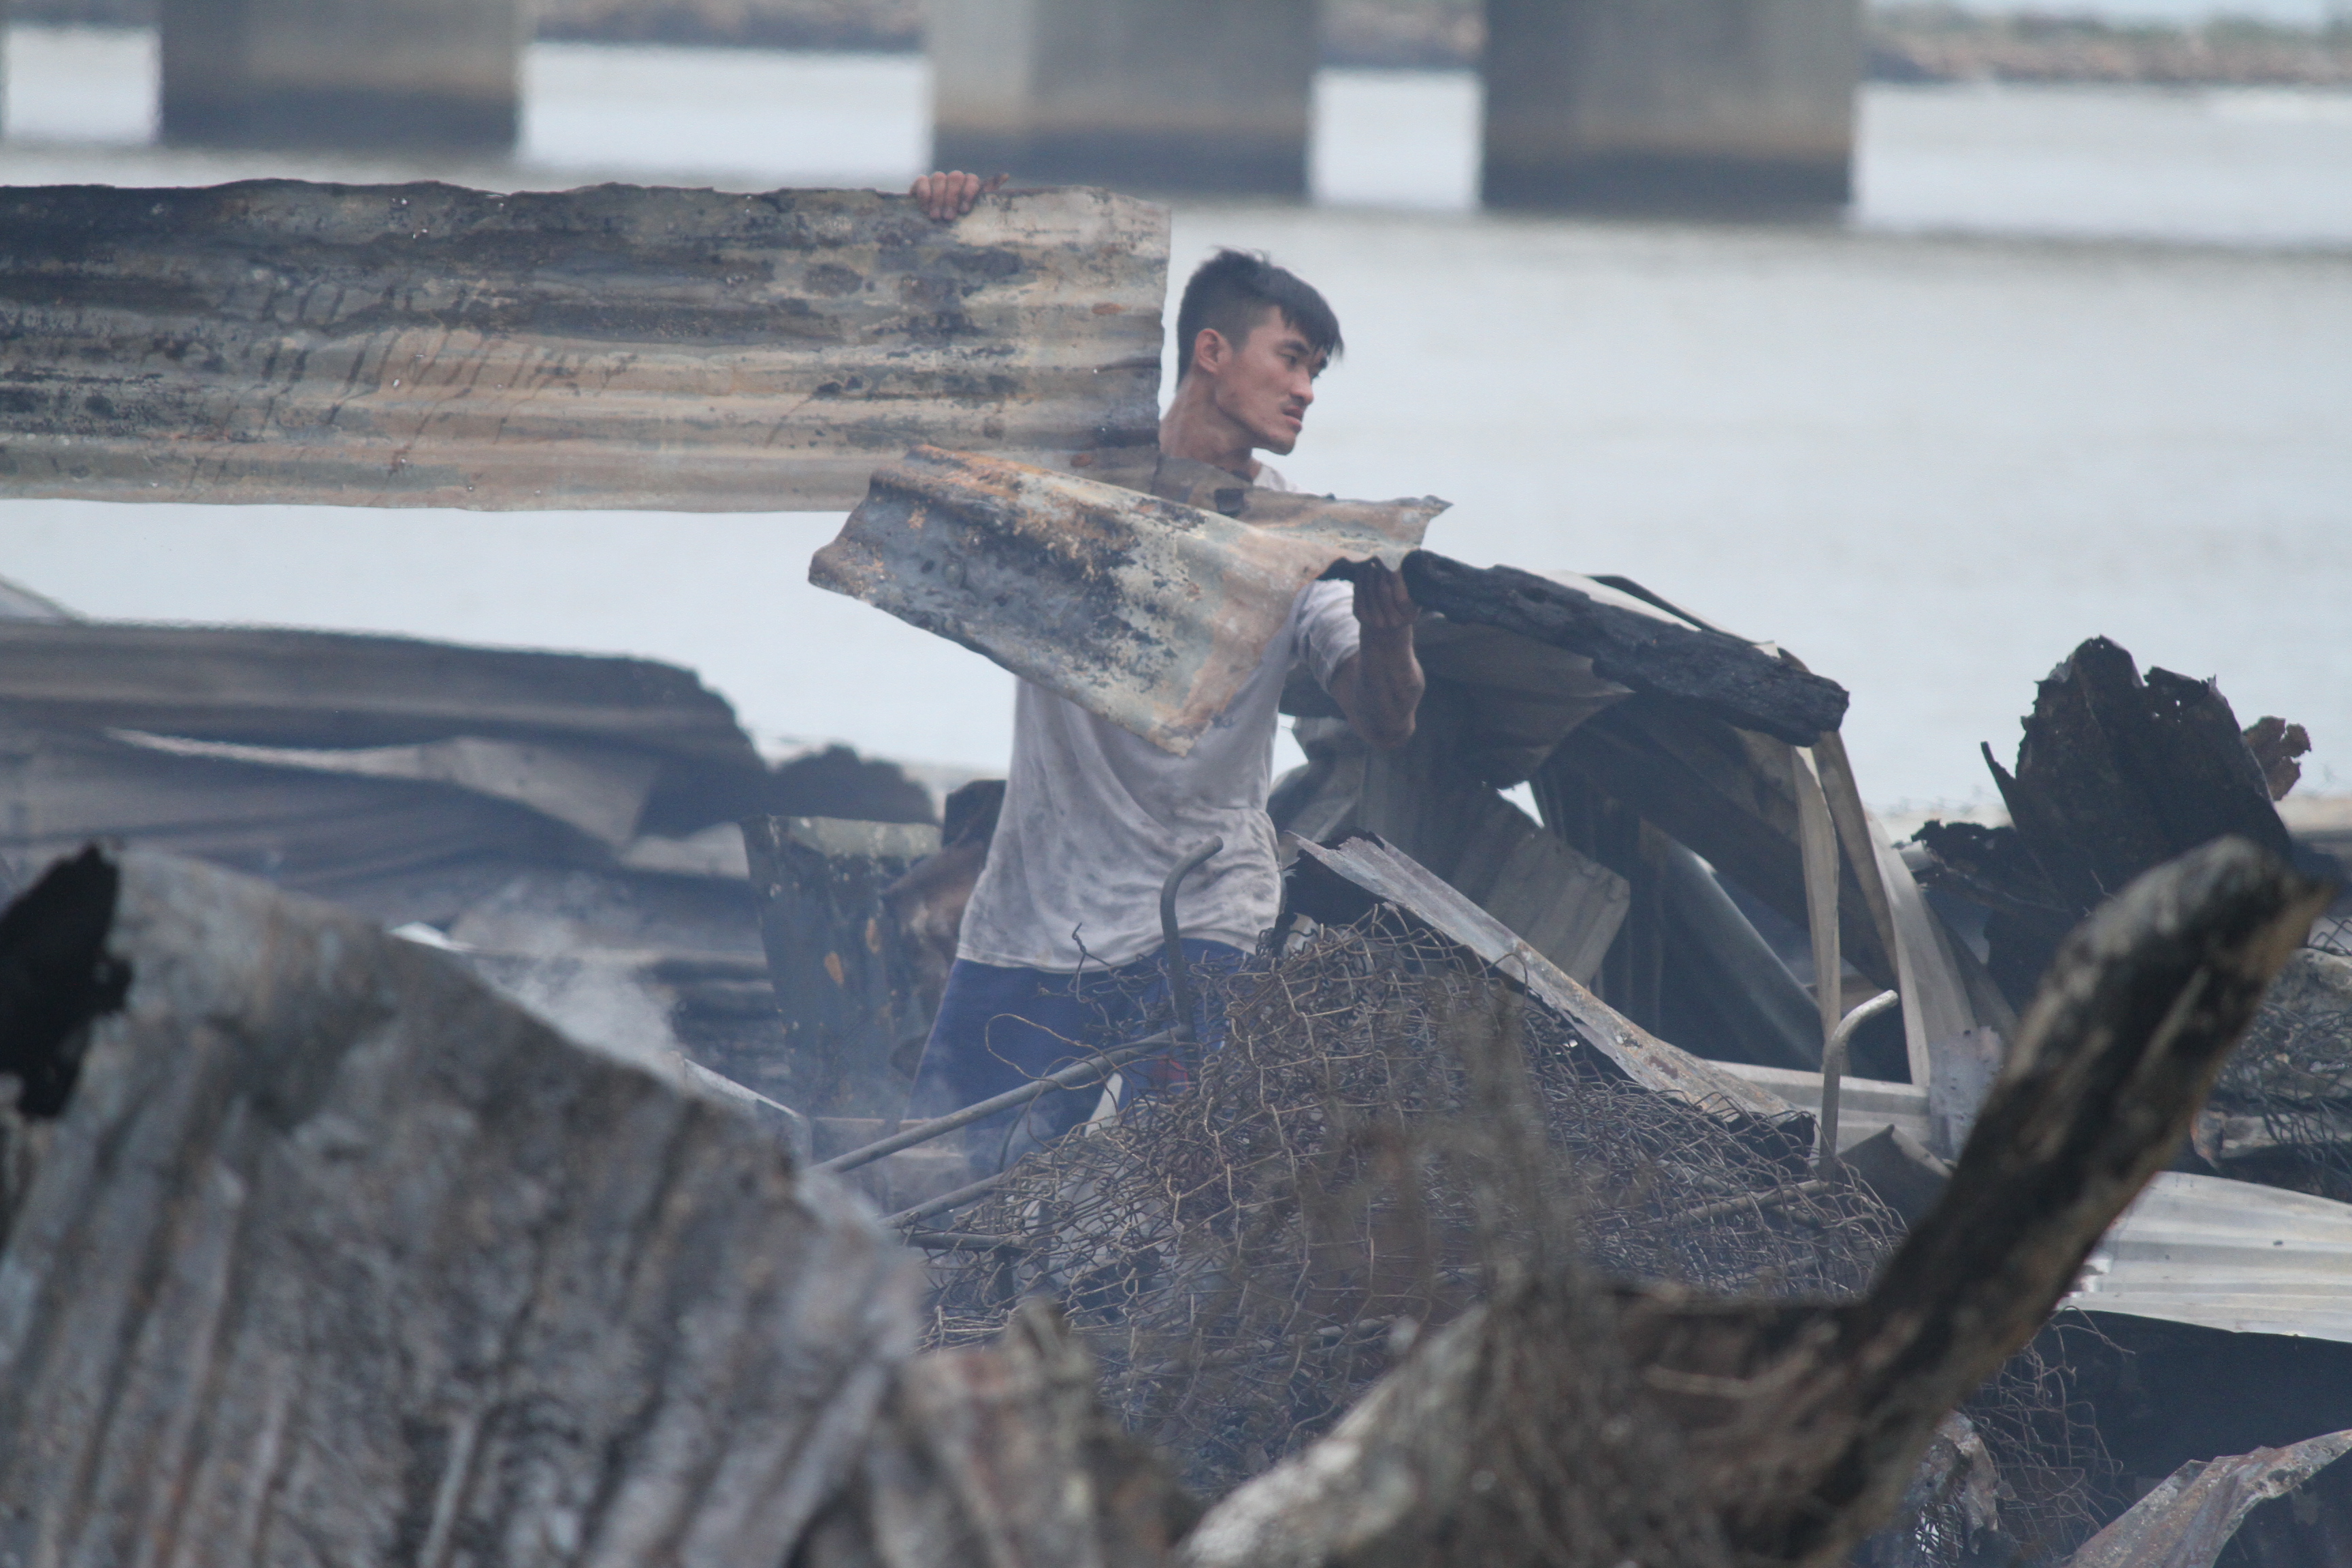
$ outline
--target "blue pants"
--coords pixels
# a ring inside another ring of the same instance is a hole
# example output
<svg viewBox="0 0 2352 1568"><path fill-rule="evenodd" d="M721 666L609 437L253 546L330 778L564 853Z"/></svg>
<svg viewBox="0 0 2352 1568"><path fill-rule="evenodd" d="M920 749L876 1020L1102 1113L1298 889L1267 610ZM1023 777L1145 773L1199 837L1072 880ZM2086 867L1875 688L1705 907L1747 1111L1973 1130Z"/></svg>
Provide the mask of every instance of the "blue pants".
<svg viewBox="0 0 2352 1568"><path fill-rule="evenodd" d="M1070 974L957 961L951 968L918 1075L909 1111L916 1116L938 1115L1000 1094L1091 1056L1170 1026L1173 1016L1164 958L1157 954L1118 968ZM1104 1090L1098 1082L1081 1089L1052 1090L1025 1106L975 1125L966 1142L980 1168L991 1170L1066 1132L1093 1115ZM1244 954L1228 944L1187 939L1181 943L1198 993L1203 981L1238 967ZM1186 1065L1171 1058L1153 1058L1122 1068L1123 1101L1133 1097L1137 1084L1181 1077ZM1196 1003L1195 1037L1208 1049L1222 1037L1223 1016L1202 994Z"/></svg>

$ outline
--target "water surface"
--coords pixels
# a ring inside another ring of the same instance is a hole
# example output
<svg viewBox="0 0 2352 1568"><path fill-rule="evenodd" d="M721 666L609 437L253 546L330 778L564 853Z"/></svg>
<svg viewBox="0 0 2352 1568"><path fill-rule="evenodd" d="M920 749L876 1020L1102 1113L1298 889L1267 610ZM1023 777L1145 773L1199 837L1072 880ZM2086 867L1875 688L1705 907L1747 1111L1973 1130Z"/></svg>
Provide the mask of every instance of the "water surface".
<svg viewBox="0 0 2352 1568"><path fill-rule="evenodd" d="M1264 247L1320 284L1343 317L1351 353L1328 377L1289 477L1314 489L1368 496L1433 492L1455 501L1431 543L1468 560L1622 572L1741 632L1780 639L1855 693L1848 734L1866 795L1885 805L1982 795L1979 740L2010 752L2034 680L2083 636L2109 634L2147 661L2221 679L2243 717L2279 711L2313 728L2318 784L2352 783L2352 95L1874 88L1864 95L1860 204L1851 225L1795 228L1555 220L1475 213L1476 83L1465 77L1348 72L1322 79L1314 205L1182 204L1176 220L1180 266L1221 242ZM360 627L501 643L642 652L697 667L765 734L842 737L888 754L995 767L1009 736L1009 680L975 657L804 584L805 559L839 520L811 515L509 514L0 501L0 571L96 615ZM923 153L925 79L915 59L537 45L525 151L515 163L436 165L190 153L148 146L150 47L140 37L16 29L1 180L188 184L269 173L372 180L434 175L500 189L618 178L734 186L902 183Z"/></svg>

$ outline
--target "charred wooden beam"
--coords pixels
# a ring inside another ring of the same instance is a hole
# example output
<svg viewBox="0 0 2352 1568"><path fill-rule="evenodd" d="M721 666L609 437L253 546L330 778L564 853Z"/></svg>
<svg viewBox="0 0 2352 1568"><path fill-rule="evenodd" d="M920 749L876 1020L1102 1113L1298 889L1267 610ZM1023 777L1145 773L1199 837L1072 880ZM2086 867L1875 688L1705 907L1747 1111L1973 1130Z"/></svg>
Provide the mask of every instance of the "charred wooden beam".
<svg viewBox="0 0 2352 1568"><path fill-rule="evenodd" d="M2022 1023L2005 1073L1980 1114L1942 1201L1915 1230L1864 1302L1832 1309L1669 1308L1654 1320L1636 1308L1626 1318L1636 1357L1674 1372L1739 1383L1738 1395L1677 1398L1676 1408L1740 1554L1754 1563L1822 1563L1837 1560L1890 1512L1935 1425L2032 1336L2071 1288L2089 1250L2172 1153L2265 990L2332 893L2244 840L2223 840L2148 874L2074 934Z"/></svg>
<svg viewBox="0 0 2352 1568"><path fill-rule="evenodd" d="M2032 854L2070 905L2085 911L2155 864L2226 834L2237 834L2285 858L2294 852L2261 769L2218 685L2151 668L2144 680L2127 651L2104 637L2080 645L2039 687L2019 750L2015 775L1992 763L1995 778Z"/></svg>
<svg viewBox="0 0 2352 1568"><path fill-rule="evenodd" d="M1078 189L992 195L958 223L934 224L907 197L845 190L732 194L610 184L564 193L492 194L435 184L354 186L262 180L197 190L65 186L0 191L0 494L146 501L277 502L479 508L835 509L854 504L877 464L923 440L1044 461L1155 439L1168 211L1105 192Z"/></svg>
<svg viewBox="0 0 2352 1568"><path fill-rule="evenodd" d="M1724 721L1800 746L1840 727L1848 696L1838 684L1782 661L1734 637L1605 605L1575 588L1512 567L1475 568L1425 551L1415 551L1402 564L1415 603L1454 620L1495 626L1591 658L1595 674L1634 689L1687 700Z"/></svg>
<svg viewBox="0 0 2352 1568"><path fill-rule="evenodd" d="M2104 637L2084 641L2039 685L2011 773L1983 750L2011 816L2012 826L1990 829L1969 824L1929 824L1917 838L1936 858L1928 880L1990 909L1989 969L2013 1003L2021 1004L2053 957L2065 931L2116 891L2156 864L2225 835L2239 835L2284 858L2294 858L2294 847L2274 806L2264 773L2218 686L2151 668L2143 679L2129 652Z"/></svg>

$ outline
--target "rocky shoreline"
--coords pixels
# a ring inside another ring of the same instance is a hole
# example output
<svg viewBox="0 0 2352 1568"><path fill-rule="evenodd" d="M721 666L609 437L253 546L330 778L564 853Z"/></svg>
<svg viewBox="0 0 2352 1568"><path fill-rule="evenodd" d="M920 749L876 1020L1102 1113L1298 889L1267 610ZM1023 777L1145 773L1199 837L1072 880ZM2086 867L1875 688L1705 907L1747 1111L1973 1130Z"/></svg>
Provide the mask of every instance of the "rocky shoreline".
<svg viewBox="0 0 2352 1568"><path fill-rule="evenodd" d="M1939 3L1882 7L1872 15L1864 70L1872 80L1922 83L1966 81L2352 88L2352 24L2313 29L2234 19L2195 26L2113 24L2087 18L2031 14L1989 17ZM846 51L908 52L922 47L921 0L539 0L537 36L553 39ZM1485 43L1482 9L1475 0L1326 0L1324 58L1334 67L1456 69L1475 65ZM154 26L155 0L16 0L12 16L21 22L129 26Z"/></svg>

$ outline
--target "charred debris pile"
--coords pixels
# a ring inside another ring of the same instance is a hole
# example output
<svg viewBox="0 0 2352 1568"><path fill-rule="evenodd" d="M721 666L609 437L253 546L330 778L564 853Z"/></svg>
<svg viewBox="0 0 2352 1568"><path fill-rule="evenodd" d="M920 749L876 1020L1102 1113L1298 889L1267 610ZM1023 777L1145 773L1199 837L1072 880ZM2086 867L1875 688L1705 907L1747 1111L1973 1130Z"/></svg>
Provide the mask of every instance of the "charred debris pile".
<svg viewBox="0 0 2352 1568"><path fill-rule="evenodd" d="M1294 1198L1257 1165L1222 1224L1198 1184L1164 1184L1153 1280L1110 1233L1058 1239L1069 1317L1032 1298L982 1343L919 1349L939 1306L884 1225L733 1105L570 1041L440 954L351 913L185 858L89 850L50 867L0 920L0 1028L9 1076L51 1090L1 1111L0 1533L23 1560L112 1562L150 1551L200 1566L268 1560L720 1561L828 1564L1654 1563L1675 1568L1995 1557L2014 1486L1957 1406L2032 1339L2116 1220L2159 1172L2268 985L2333 892L2235 837L2191 851L2130 884L2063 944L1941 1195L1901 1240L1864 1191L1801 1181L1803 1152L1733 1116L1723 1133L1632 1100L1630 1127L1580 1110L1590 1037L1538 1020L1554 981L1530 966L1526 987L1424 943L1408 955L1330 930L1281 967L1294 984L1335 968L1362 1009L1433 1028L1417 1053L1341 1017L1330 1067L1291 1045L1273 990L1232 995L1235 1044L1261 1070L1203 1084L1202 1132L1246 1137L1261 1110L1300 1121ZM2183 1466L2082 1548L2079 1563L2211 1563L2239 1526L2272 1528L2290 1553L2335 1538L2328 1468L2352 1434ZM1282 1377L1283 1299L1358 1316L1314 1346L1355 1383L1316 1366L1303 1380L1349 1400L1298 1452L1261 1415L1302 1390ZM1181 1429L1188 1395L1256 1389L1189 1415L1255 1474L1213 1500L1181 1488L1150 1439ZM1146 1303L1160 1289L1268 1331L1229 1359ZM1618 1194L1612 1144L1681 1185ZM1769 1237L1708 1226L1739 1207L1787 1218ZM1174 1174L1183 1155L1139 1123L1129 1147ZM1685 1279L1612 1278L1601 1265L1680 1260ZM1291 1256L1297 1279L1232 1278L1232 1264ZM1138 1322L1128 1360L1097 1360L1123 1311ZM1074 1193L1034 1178L1022 1218ZM1906 1506L1931 1527L1871 1539ZM1410 979L1362 985L1361 958ZM1789 1202L1752 1179L1777 1163Z"/></svg>
<svg viewBox="0 0 2352 1568"><path fill-rule="evenodd" d="M2203 1562L2328 1563L2352 1516L2326 1434L2349 1426L2342 1306L2352 964L2322 906L2327 838L2290 837L2274 810L2301 737L2273 721L2242 730L2219 693L2089 642L2044 681L2015 763L1992 765L2013 825L1933 824L1898 847L1868 817L1836 740L1837 689L1623 581L1481 572L1411 554L1431 689L1421 734L1401 753L1369 752L1295 689L1309 763L1276 796L1295 857L1284 917L1258 966L1215 984L1225 1038L1179 1082L1005 1167L984 1139L898 1122L961 902L983 860L1001 786L978 781L946 795L836 749L766 766L716 696L663 666L354 637L89 624L23 598L0 633L17 883L94 837L132 847L59 865L0 922L0 1009L20 1090L5 1152L10 1265L77 1299L129 1288L79 1277L56 1247L130 1199L105 1166L58 1162L126 1116L199 1184L218 1160L272 1162L267 1138L341 1139L397 1162L416 1115L358 1042L504 1054L492 1080L591 1099L532 1131L527 1104L487 1123L436 1204L510 1161L621 1215L641 1200L562 1163L573 1140L713 1140L732 1116L785 1184L712 1226L773 1226L842 1254L837 1294L773 1319L744 1295L724 1377L824 1363L835 1391L757 1417L835 1432L821 1485L780 1458L760 1485L830 1500L757 1521L816 1561L961 1561L940 1540L1076 1531L1048 1561L1370 1561L1307 1536L1370 1497L1412 1499L1362 1528L1564 1562L1645 1541L1643 1561L2058 1562L2137 1563L2188 1531ZM1912 1364L1916 1386L1860 1376L1901 1294L1940 1300L1980 1273L2007 1279L1999 1310ZM303 1343L316 1395L434 1330L377 1317ZM2067 1210L2068 1181L2021 1154L2036 1115L2130 1143ZM352 1190L277 1241L366 1258L402 1223ZM412 1291L500 1291L487 1265L404 1253ZM225 1154L199 1123L249 1094L287 1128ZM658 1092L575 1060L549 1024L665 1068ZM60 1408L30 1371L0 1430L0 1464L36 1465L20 1424ZM79 1351L161 1380L128 1316ZM1992 1084L2036 1032L2067 1037L2036 1089ZM247 1041L164 1060L202 1001ZM0 1352L29 1370L68 1352L37 1313ZM139 1247L187 1257L205 1222L142 1218ZM1672 1456L1687 1518L1663 1518L1633 1482ZM188 1074L222 1086L151 1126L137 1107ZM1821 1145L1824 1049L1847 1057L1834 1151ZM704 1396L676 1417L709 1442L752 1415ZM553 1461L520 1426L460 1466ZM2118 1028L2174 1067L2092 1067ZM1625 1363L1565 1370L1555 1351L1601 1334ZM631 1310L583 1275L571 1305L617 1326ZM809 1163L864 1186L889 1219L858 1218ZM76 1518L117 1523L140 1493L127 1479ZM205 1405L193 1433L250 1421L235 1399ZM535 1505L504 1493L466 1504L509 1524ZM1624 1453L1587 1450L1627 1419L1644 1434ZM791 1289L792 1249L749 1291ZM2250 1262L2193 1255L2234 1231ZM2162 1123L2109 1114L2145 1094ZM1499 794L1528 782L1539 823ZM298 1268L294 1295L343 1287ZM10 1529L66 1529L37 1508Z"/></svg>
<svg viewBox="0 0 2352 1568"><path fill-rule="evenodd" d="M1170 215L1105 191L1004 192L957 226L874 193L479 192L257 182L199 191L16 191L0 268L23 308L5 479L16 495L464 506L857 507L810 573L1181 754L1224 709L1307 583L1376 558L1412 585L1428 692L1410 745L1367 750L1308 681L1284 694L1308 761L1275 790L1286 898L1255 963L1216 984L1213 1049L1120 1048L980 1108L909 1122L908 1090L1003 788L822 751L776 764L690 672L654 663L306 632L91 623L0 584L0 1561L1163 1565L1452 1563L1673 1568L2352 1564L2349 959L2328 915L2352 823L2296 837L2279 813L2304 736L2095 639L2043 682L2013 763L1990 757L2007 822L1934 824L1897 845L1863 804L1836 683L1627 579L1469 567L1420 548L1435 498L1369 502L1265 491L1152 447ZM1024 1106L1058 1086L1102 1106L1066 1139L1022 1140Z"/></svg>
<svg viewBox="0 0 2352 1568"><path fill-rule="evenodd" d="M47 863L94 840L191 858L336 904L411 941L436 947L582 1039L648 1060L693 1060L782 1102L802 1099L776 1006L739 822L749 816L884 821L919 855L938 847L933 794L901 770L835 746L764 762L721 699L684 670L643 660L467 647L402 638L298 631L93 623L20 593L0 600L0 875L16 892Z"/></svg>

